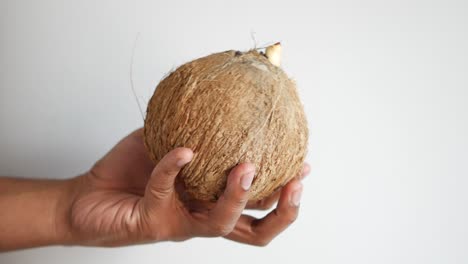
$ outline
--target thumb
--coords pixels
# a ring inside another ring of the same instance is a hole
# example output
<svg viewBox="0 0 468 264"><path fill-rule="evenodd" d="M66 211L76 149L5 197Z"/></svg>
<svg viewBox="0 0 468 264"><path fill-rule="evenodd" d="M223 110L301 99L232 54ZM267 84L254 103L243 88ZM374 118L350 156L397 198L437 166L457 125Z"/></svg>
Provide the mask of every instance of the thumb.
<svg viewBox="0 0 468 264"><path fill-rule="evenodd" d="M154 169L152 173L146 189L146 192L145 196L148 195L150 199L162 200L171 195L174 191L175 180L182 167L192 160L193 156L193 152L188 148L176 148L165 155L159 162Z"/></svg>

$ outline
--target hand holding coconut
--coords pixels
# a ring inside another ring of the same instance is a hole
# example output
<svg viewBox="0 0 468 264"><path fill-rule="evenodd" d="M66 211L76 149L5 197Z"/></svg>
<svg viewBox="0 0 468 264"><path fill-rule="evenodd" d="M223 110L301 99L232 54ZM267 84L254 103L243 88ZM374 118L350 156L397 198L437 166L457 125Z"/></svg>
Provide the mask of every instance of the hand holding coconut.
<svg viewBox="0 0 468 264"><path fill-rule="evenodd" d="M113 246L162 241L180 241L196 237L223 237L243 243L262 246L267 244L297 218L302 187L300 180L310 169L304 163L308 134L305 116L295 89L295 85L279 67L281 47L278 43L266 49L265 53L229 51L215 54L184 64L160 83L149 104L144 129L137 130L122 140L87 173L73 179L61 181L22 180L9 178L0 178L0 212L12 212L0 218L0 251L55 244ZM258 219L243 214L244 209L269 209L276 201L277 207L263 218Z"/></svg>
<svg viewBox="0 0 468 264"><path fill-rule="evenodd" d="M179 241L197 237L214 237L221 236L244 243L263 245L267 243L290 224L297 216L301 187L299 179L292 180L282 191L276 211L260 220L242 214L247 202L252 179L255 173L255 167L251 164L245 163L235 167L229 174L227 186L223 194L210 210L193 210L191 205L180 201L176 191L175 181L181 169L193 160L193 152L188 148L178 148L171 151L154 167L144 148L142 130L138 130L127 137L93 167L89 174L84 175L80 181L84 184L82 192L75 196L71 212L71 237L81 237L85 244L104 246L124 245L134 243L161 241ZM261 205L252 203L251 208ZM303 173L307 173L308 167Z"/></svg>
<svg viewBox="0 0 468 264"><path fill-rule="evenodd" d="M192 210L192 205L184 203L178 199L174 183L180 170L193 160L193 152L186 148L178 148L170 152L155 166L148 156L143 143L143 130L139 129L122 140L87 173L69 180L30 180L7 178L0 178L0 212L10 212L0 217L0 251L59 244L66 245L113 246L162 241L180 241L200 236L207 237L223 236L234 241L255 245L265 245L289 225L297 217L300 194L303 189L299 180L309 172L307 164L303 169L302 174L292 180L278 192L266 199L247 203L252 178L255 173L253 164L247 163L238 165L229 174L226 190L210 210ZM277 208L263 219L256 219L247 215L242 215L244 208L257 209L267 209L279 199Z"/></svg>

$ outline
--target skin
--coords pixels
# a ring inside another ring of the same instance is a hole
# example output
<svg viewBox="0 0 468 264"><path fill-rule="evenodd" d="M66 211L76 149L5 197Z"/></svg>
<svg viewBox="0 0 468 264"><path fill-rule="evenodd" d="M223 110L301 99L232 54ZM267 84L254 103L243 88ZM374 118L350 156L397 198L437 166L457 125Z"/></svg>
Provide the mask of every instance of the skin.
<svg viewBox="0 0 468 264"><path fill-rule="evenodd" d="M196 237L222 237L243 243L260 246L264 246L291 224L297 218L302 185L300 181L309 171L309 165L305 165L302 173L289 182L280 190L262 201L248 202L248 188L255 172L252 164L244 163L233 168L229 175L226 190L216 203L204 209L200 209L179 200L175 187L175 180L182 167L191 161L193 154L189 148L178 148L171 151L155 166L148 157L144 146L142 129L138 129L123 139L88 171L82 175L66 180L37 180L0 177L0 242L0 251L4 251L50 245L118 246L165 241L181 241ZM268 209L277 202L276 208L260 220L243 213L244 209Z"/></svg>

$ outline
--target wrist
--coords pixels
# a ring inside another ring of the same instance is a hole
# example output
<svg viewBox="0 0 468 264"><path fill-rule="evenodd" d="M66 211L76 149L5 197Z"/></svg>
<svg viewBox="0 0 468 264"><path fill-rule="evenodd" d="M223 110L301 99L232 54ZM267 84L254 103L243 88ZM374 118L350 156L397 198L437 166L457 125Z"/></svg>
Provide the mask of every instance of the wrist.
<svg viewBox="0 0 468 264"><path fill-rule="evenodd" d="M64 180L59 183L58 190L57 200L55 205L54 226L54 232L56 244L67 245L71 245L78 244L79 242L73 231L71 219L71 214L73 205L78 195L82 189L83 176L78 176L73 178Z"/></svg>

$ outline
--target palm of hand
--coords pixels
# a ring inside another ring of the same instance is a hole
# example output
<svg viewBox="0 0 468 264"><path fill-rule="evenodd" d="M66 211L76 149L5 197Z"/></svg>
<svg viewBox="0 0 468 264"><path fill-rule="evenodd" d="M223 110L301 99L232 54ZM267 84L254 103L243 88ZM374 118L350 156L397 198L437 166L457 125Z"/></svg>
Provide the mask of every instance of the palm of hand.
<svg viewBox="0 0 468 264"><path fill-rule="evenodd" d="M138 206L145 192L146 185L155 166L147 156L142 137L142 128L132 133L116 145L113 149L94 165L90 172L82 176L82 185L85 190L77 198L72 208L71 217L72 226L78 235L85 236L92 238L97 237L102 240L114 240L117 234L123 240L131 239L140 220Z"/></svg>

